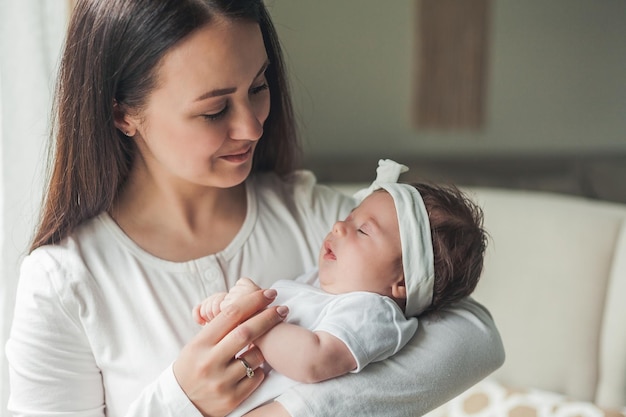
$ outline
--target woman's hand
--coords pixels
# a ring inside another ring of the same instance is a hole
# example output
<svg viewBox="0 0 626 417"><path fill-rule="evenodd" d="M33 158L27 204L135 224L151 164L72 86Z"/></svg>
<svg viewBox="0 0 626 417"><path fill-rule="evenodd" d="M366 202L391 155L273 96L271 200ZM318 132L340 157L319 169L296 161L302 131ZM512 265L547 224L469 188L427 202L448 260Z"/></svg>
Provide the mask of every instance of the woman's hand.
<svg viewBox="0 0 626 417"><path fill-rule="evenodd" d="M173 365L173 372L180 386L196 407L206 416L223 416L231 411L254 391L264 378L264 373L259 371L249 375L242 359L254 370L265 361L259 350L254 346L235 359L235 355L250 345L258 338L285 318L288 310L284 306L266 308L276 297L276 290L257 290L249 294L243 295L224 308L219 314L204 326L198 334L184 347Z"/></svg>

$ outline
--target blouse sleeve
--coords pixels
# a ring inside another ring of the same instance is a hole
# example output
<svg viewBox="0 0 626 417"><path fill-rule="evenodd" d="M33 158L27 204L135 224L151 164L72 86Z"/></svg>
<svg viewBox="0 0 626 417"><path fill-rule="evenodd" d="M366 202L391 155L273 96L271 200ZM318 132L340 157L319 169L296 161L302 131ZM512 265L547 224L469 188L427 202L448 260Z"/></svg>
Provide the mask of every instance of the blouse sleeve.
<svg viewBox="0 0 626 417"><path fill-rule="evenodd" d="M16 297L16 304L10 337L6 345L11 389L8 408L17 416L38 416L53 412L65 413L63 415L87 417L104 416L104 395L100 375L80 325L64 307L60 302L57 292L52 283L51 272L31 256L25 258L21 268Z"/></svg>
<svg viewBox="0 0 626 417"><path fill-rule="evenodd" d="M379 416L416 416L424 414L464 391L499 367L504 362L504 350L499 334L489 313L483 306L471 299L467 299L437 314L420 318L420 326L415 336L401 351L386 360L369 365L362 372L348 375L316 384L301 384L289 390L277 399L293 417L340 415Z"/></svg>
<svg viewBox="0 0 626 417"><path fill-rule="evenodd" d="M59 287L59 276L64 275L51 259L40 252L26 257L22 264L16 299L16 304L10 337L6 346L6 352L9 363L10 393L8 408L15 416L47 416L55 414L71 417L105 417L105 394L101 375L79 316L79 310L91 308L75 300L69 300L67 294L73 292L73 287ZM171 368L165 370L159 378L146 388L126 413L126 417L157 416L201 417L200 413L187 398L176 382ZM81 269L80 265L74 265L73 270Z"/></svg>

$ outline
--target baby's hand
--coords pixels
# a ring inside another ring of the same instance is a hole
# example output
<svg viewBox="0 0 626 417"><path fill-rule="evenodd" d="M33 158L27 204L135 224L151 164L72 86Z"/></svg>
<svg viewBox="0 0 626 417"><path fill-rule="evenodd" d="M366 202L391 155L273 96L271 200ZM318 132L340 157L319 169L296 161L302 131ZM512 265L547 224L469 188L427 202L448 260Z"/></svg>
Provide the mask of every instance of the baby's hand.
<svg viewBox="0 0 626 417"><path fill-rule="evenodd" d="M247 278L240 278L232 288L231 288L226 296L220 304L220 309L224 309L225 307L233 302L237 299L248 294L250 294L260 289L251 279Z"/></svg>
<svg viewBox="0 0 626 417"><path fill-rule="evenodd" d="M193 308L192 314L193 318L198 324L203 325L214 319L221 310L220 305L228 294L225 292L220 292L214 294L207 298L198 305Z"/></svg>
<svg viewBox="0 0 626 417"><path fill-rule="evenodd" d="M222 292L216 293L206 299L200 304L194 307L192 314L195 321L199 324L203 325L215 318L221 311L240 297L254 292L261 288L248 278L240 278L228 293Z"/></svg>

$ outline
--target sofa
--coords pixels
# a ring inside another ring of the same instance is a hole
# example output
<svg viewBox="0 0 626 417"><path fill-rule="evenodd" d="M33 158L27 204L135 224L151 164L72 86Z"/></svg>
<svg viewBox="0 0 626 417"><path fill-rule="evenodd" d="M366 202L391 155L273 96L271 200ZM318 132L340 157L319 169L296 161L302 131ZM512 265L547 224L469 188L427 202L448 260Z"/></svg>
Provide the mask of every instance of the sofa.
<svg viewBox="0 0 626 417"><path fill-rule="evenodd" d="M505 364L491 375L451 401L428 414L428 417L479 416L543 417L552 416L626 416L626 204L613 203L548 192L472 187L466 187L465 191L483 208L486 228L490 236L483 275L473 297L489 308L501 333L506 352ZM334 184L346 193L358 188L363 184Z"/></svg>

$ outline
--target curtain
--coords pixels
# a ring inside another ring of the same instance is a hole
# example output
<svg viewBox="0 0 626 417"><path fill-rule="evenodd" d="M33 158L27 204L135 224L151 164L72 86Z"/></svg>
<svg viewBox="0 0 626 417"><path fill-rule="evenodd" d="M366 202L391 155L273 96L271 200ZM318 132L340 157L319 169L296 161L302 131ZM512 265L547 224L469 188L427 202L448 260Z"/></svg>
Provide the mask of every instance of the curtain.
<svg viewBox="0 0 626 417"><path fill-rule="evenodd" d="M437 129L454 129L475 130L484 128L485 118L490 13L492 0L418 0L418 10L416 37L417 44L416 67L417 86L415 94L416 113L414 117L418 128Z"/></svg>
<svg viewBox="0 0 626 417"><path fill-rule="evenodd" d="M59 53L68 16L68 2L57 0L0 0L0 318L1 322L0 359L0 416L9 417L6 407L9 393L7 365L4 348L9 333L20 261L26 253L38 213L44 171L45 145L48 136L51 98Z"/></svg>

